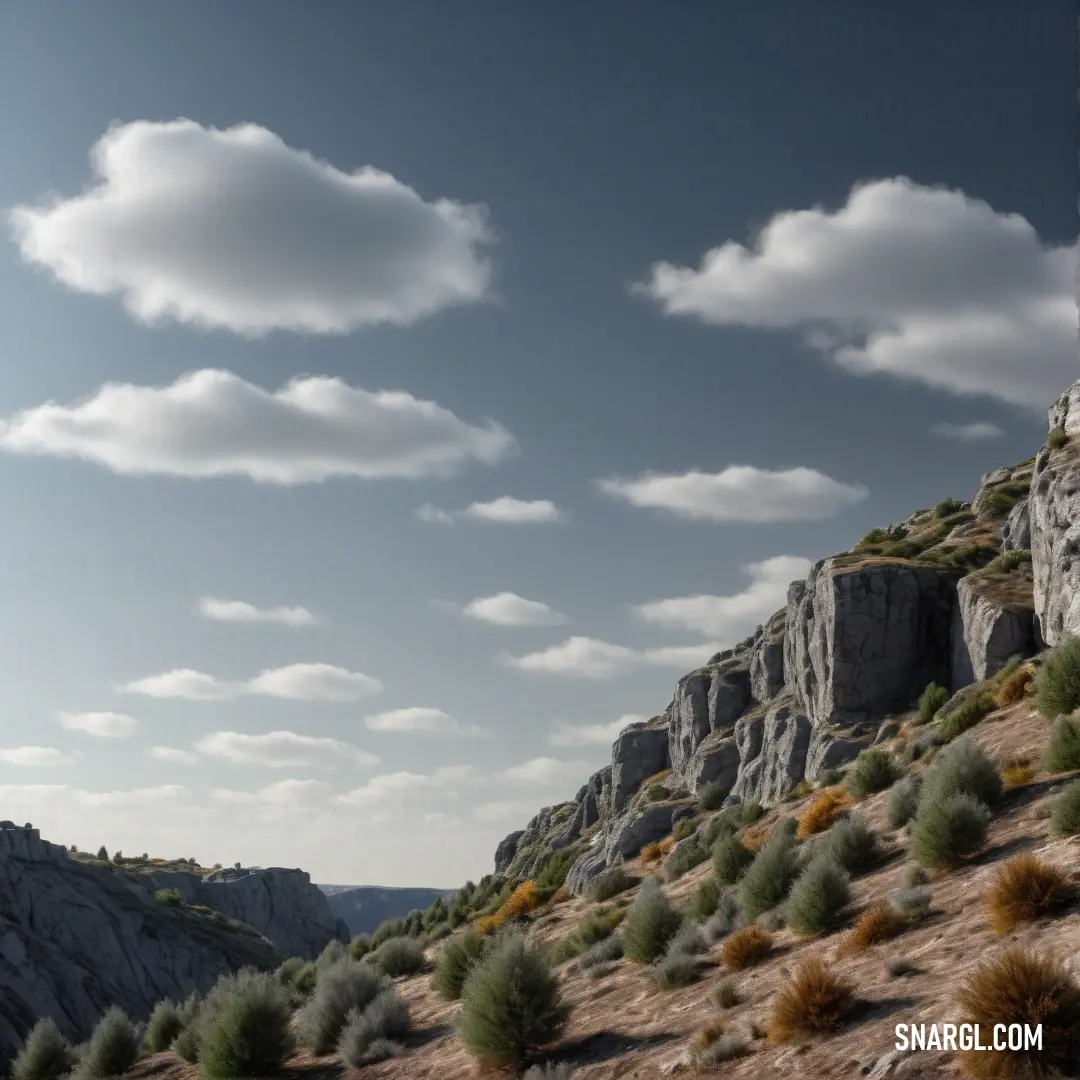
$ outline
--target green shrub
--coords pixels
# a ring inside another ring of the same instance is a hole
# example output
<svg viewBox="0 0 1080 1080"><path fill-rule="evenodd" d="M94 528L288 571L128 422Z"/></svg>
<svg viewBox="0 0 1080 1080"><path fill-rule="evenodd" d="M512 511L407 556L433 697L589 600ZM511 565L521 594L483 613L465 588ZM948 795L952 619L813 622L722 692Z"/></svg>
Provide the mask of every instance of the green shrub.
<svg viewBox="0 0 1080 1080"><path fill-rule="evenodd" d="M296 1027L301 1040L318 1054L327 1054L334 1048L346 1023L349 1013L354 1009L362 1010L390 985L389 978L366 963L347 960L320 971L311 998L297 1014Z"/></svg>
<svg viewBox="0 0 1080 1080"><path fill-rule="evenodd" d="M704 880L695 891L690 901L689 910L691 917L698 922L703 922L715 913L719 902L720 892L720 884L715 876Z"/></svg>
<svg viewBox="0 0 1080 1080"><path fill-rule="evenodd" d="M1068 441L1068 437L1063 428L1057 426L1049 430L1047 444L1051 451L1056 451L1062 449Z"/></svg>
<svg viewBox="0 0 1080 1080"><path fill-rule="evenodd" d="M320 970L313 961L304 965L297 973L293 981L294 988L305 996L309 996L313 991L317 982L319 971Z"/></svg>
<svg viewBox="0 0 1080 1080"><path fill-rule="evenodd" d="M704 925L704 935L709 944L714 944L723 939L737 927L741 918L741 914L735 894L732 890L725 890L720 895L717 909Z"/></svg>
<svg viewBox="0 0 1080 1080"><path fill-rule="evenodd" d="M146 1036L147 1045L152 1053L159 1053L168 1050L184 1026L174 1002L164 1000L156 1005L149 1019Z"/></svg>
<svg viewBox="0 0 1080 1080"><path fill-rule="evenodd" d="M297 957L293 957L286 960L276 969L275 975L281 985L291 986L295 984L296 979L299 974L305 967L305 961L301 958Z"/></svg>
<svg viewBox="0 0 1080 1080"><path fill-rule="evenodd" d="M713 847L712 854L714 873L718 882L727 885L736 883L746 869L754 860L754 853L745 847L739 838L731 834L718 838Z"/></svg>
<svg viewBox="0 0 1080 1080"><path fill-rule="evenodd" d="M968 695L959 705L942 720L940 727L941 736L945 742L950 742L980 722L997 707L993 694L986 692Z"/></svg>
<svg viewBox="0 0 1080 1080"><path fill-rule="evenodd" d="M960 510L963 504L959 501L951 497L947 497L939 502L934 508L934 517L938 519L942 519L946 518Z"/></svg>
<svg viewBox="0 0 1080 1080"><path fill-rule="evenodd" d="M682 920L655 879L647 878L627 911L621 935L626 958L638 963L650 963L663 954L668 944L678 931Z"/></svg>
<svg viewBox="0 0 1080 1080"><path fill-rule="evenodd" d="M389 988L381 993L362 1010L351 1009L336 1048L340 1057L356 1069L389 1056L380 1044L384 1042L396 1043L410 1032L411 1020L408 1006L395 988Z"/></svg>
<svg viewBox="0 0 1080 1080"><path fill-rule="evenodd" d="M893 757L882 749L872 747L862 751L845 776L844 785L855 798L862 798L890 787L901 775L902 769Z"/></svg>
<svg viewBox="0 0 1080 1080"><path fill-rule="evenodd" d="M962 737L950 745L925 775L919 798L919 809L917 813L921 813L924 806L941 802L951 795L968 794L990 807L998 802L1002 794L1003 786L996 764L970 737Z"/></svg>
<svg viewBox="0 0 1080 1080"><path fill-rule="evenodd" d="M202 1031L199 1058L200 1073L205 1080L234 1080L238 1077L266 1075L278 1071L293 1049L290 1027L291 1012L288 1000L281 986L271 975L253 975L239 983L214 1017Z"/></svg>
<svg viewBox="0 0 1080 1080"><path fill-rule="evenodd" d="M794 932L801 935L814 935L834 928L844 920L851 897L848 877L844 869L827 854L821 854L814 858L794 883L787 901L787 923Z"/></svg>
<svg viewBox="0 0 1080 1080"><path fill-rule="evenodd" d="M423 948L418 940L408 937L388 939L366 957L366 963L392 977L413 974L422 970L427 966Z"/></svg>
<svg viewBox="0 0 1080 1080"><path fill-rule="evenodd" d="M372 950L391 938L406 935L405 923L403 919L386 920L376 928L371 938L371 944ZM474 910L480 910L479 906Z"/></svg>
<svg viewBox="0 0 1080 1080"><path fill-rule="evenodd" d="M1080 832L1080 781L1075 781L1065 787L1055 800L1051 813L1050 821L1051 831L1054 835L1061 836L1075 835Z"/></svg>
<svg viewBox="0 0 1080 1080"><path fill-rule="evenodd" d="M970 794L956 794L928 803L921 803L911 834L911 848L914 858L923 866L935 868L952 868L983 847L986 839L990 815L988 807Z"/></svg>
<svg viewBox="0 0 1080 1080"><path fill-rule="evenodd" d="M580 960L580 967L586 971L612 962L622 958L623 954L622 940L615 934L593 944L585 951Z"/></svg>
<svg viewBox="0 0 1080 1080"><path fill-rule="evenodd" d="M349 948L349 955L351 959L359 961L371 952L372 947L371 940L371 936L367 934L359 934L354 937L350 943Z"/></svg>
<svg viewBox="0 0 1080 1080"><path fill-rule="evenodd" d="M779 904L787 897L798 871L798 857L794 839L788 831L777 828L772 837L759 851L741 879L739 886L739 905L744 915L752 920Z"/></svg>
<svg viewBox="0 0 1080 1080"><path fill-rule="evenodd" d="M57 1080L68 1073L75 1063L70 1043L61 1034L52 1018L47 1017L39 1020L29 1032L18 1055L13 1063L12 1080Z"/></svg>
<svg viewBox="0 0 1080 1080"><path fill-rule="evenodd" d="M587 890L587 897L594 902L603 902L637 885L639 879L630 874L621 866L615 866L600 873L590 884Z"/></svg>
<svg viewBox="0 0 1080 1080"><path fill-rule="evenodd" d="M671 793L668 787L660 783L653 783L646 791L646 799L650 802L658 802L667 800L671 797Z"/></svg>
<svg viewBox="0 0 1080 1080"><path fill-rule="evenodd" d="M836 768L827 768L818 775L817 782L817 788L824 789L838 785L842 779L842 771Z"/></svg>
<svg viewBox="0 0 1080 1080"><path fill-rule="evenodd" d="M560 964L586 951L590 946L611 936L625 916L625 909L616 907L612 909L601 908L588 914L578 925L573 932L558 942L552 951L551 959L553 963Z"/></svg>
<svg viewBox="0 0 1080 1080"><path fill-rule="evenodd" d="M157 902L177 906L183 904L183 898L180 892L174 888L162 888L155 891L155 899Z"/></svg>
<svg viewBox="0 0 1080 1080"><path fill-rule="evenodd" d="M704 786L699 793L698 800L701 809L708 812L720 810L723 803L730 791L729 787L717 782L712 782Z"/></svg>
<svg viewBox="0 0 1080 1080"><path fill-rule="evenodd" d="M77 1069L80 1080L98 1080L102 1078L122 1076L135 1064L139 1057L140 1036L135 1026L119 1006L112 1006L105 1013L96 1026Z"/></svg>
<svg viewBox="0 0 1080 1080"><path fill-rule="evenodd" d="M1044 663L1036 674L1034 702L1039 712L1050 719L1069 714L1080 708L1080 637L1071 636L1051 652Z"/></svg>
<svg viewBox="0 0 1080 1080"><path fill-rule="evenodd" d="M836 822L829 830L821 842L821 851L834 861L844 870L851 873L857 873L870 867L880 858L880 849L876 832L868 826L860 814L852 814Z"/></svg>
<svg viewBox="0 0 1080 1080"><path fill-rule="evenodd" d="M178 1016L181 1022L182 1028L180 1032L175 1038L171 1046L172 1051L186 1061L193 1063L198 1061L199 1039L199 1020L202 1007L202 1002L197 994L191 994L178 1009Z"/></svg>
<svg viewBox="0 0 1080 1080"><path fill-rule="evenodd" d="M524 1074L521 1080L573 1080L573 1071L567 1063L544 1062L546 1063L533 1065Z"/></svg>
<svg viewBox="0 0 1080 1080"><path fill-rule="evenodd" d="M565 883L569 871L580 852L579 846L572 846L553 852L547 859L537 874L534 880L539 892L546 895L552 894Z"/></svg>
<svg viewBox="0 0 1080 1080"><path fill-rule="evenodd" d="M697 828L697 823L692 819L688 819L684 818L677 822L671 834L676 841L682 841L693 835Z"/></svg>
<svg viewBox="0 0 1080 1080"><path fill-rule="evenodd" d="M1001 553L988 564L987 570L997 573L1012 573L1021 566L1030 564L1032 560L1031 551L1024 549L1014 549ZM1016 670L1021 661L1019 657L1013 657L1009 663L1015 662L1010 670L1004 672L1004 678ZM1002 672L998 672L998 676L1002 677Z"/></svg>
<svg viewBox="0 0 1080 1080"><path fill-rule="evenodd" d="M668 883L675 881L691 869L706 861L709 857L709 850L705 845L703 836L695 835L678 844L668 857L663 866L663 876Z"/></svg>
<svg viewBox="0 0 1080 1080"><path fill-rule="evenodd" d="M460 998L462 988L469 972L485 951L485 940L470 929L460 936L448 942L439 952L436 961L433 983L434 988L441 997L448 1000L456 1000Z"/></svg>
<svg viewBox="0 0 1080 1080"><path fill-rule="evenodd" d="M696 980L698 976L698 963L693 957L680 953L665 956L650 970L650 976L653 983L658 989L670 990L688 985Z"/></svg>
<svg viewBox="0 0 1080 1080"><path fill-rule="evenodd" d="M558 981L541 954L527 945L521 934L510 932L496 942L491 950L471 972L465 983L457 1026L459 1038L473 1057L483 1066L519 1066L533 1051L559 1038L566 1026L569 1009L561 1000Z"/></svg>
<svg viewBox="0 0 1080 1080"><path fill-rule="evenodd" d="M709 946L699 926L691 921L684 921L675 935L668 944L666 952L669 956L678 954L690 956L702 954L708 951Z"/></svg>
<svg viewBox="0 0 1080 1080"><path fill-rule="evenodd" d="M760 802L755 799L750 799L733 806L723 812L737 829L754 823L761 817L764 811Z"/></svg>
<svg viewBox="0 0 1080 1080"><path fill-rule="evenodd" d="M332 939L325 946L315 961L316 966L321 969L337 964L347 956L347 951L345 945L336 939Z"/></svg>
<svg viewBox="0 0 1080 1080"><path fill-rule="evenodd" d="M902 779L891 789L886 804L886 813L889 826L894 829L902 828L914 817L917 810L922 779L915 773Z"/></svg>
<svg viewBox="0 0 1080 1080"><path fill-rule="evenodd" d="M1043 765L1048 772L1068 772L1080 768L1080 724L1073 717L1059 716L1053 723L1049 740L1044 754Z"/></svg>
<svg viewBox="0 0 1080 1080"><path fill-rule="evenodd" d="M929 723L933 719L937 712L949 699L950 695L948 689L934 682L930 682L923 691L918 704L918 717L921 724Z"/></svg>

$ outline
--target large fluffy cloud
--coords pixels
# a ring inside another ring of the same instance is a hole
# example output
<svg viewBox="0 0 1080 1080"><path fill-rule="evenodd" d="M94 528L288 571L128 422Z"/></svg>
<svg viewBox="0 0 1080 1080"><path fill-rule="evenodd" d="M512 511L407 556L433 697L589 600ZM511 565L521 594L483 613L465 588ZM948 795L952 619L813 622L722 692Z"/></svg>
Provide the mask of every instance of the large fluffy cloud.
<svg viewBox="0 0 1080 1080"><path fill-rule="evenodd" d="M732 643L740 639L785 605L788 586L792 581L805 578L811 566L811 560L795 556L778 556L743 567L744 571L750 578L750 584L741 592L727 596L699 594L650 602L636 607L635 612L642 618L665 627L690 630Z"/></svg>
<svg viewBox="0 0 1080 1080"><path fill-rule="evenodd" d="M208 674L189 669L176 669L139 679L118 687L121 692L135 693L159 699L177 698L201 701L227 700L233 696L234 690L227 684Z"/></svg>
<svg viewBox="0 0 1080 1080"><path fill-rule="evenodd" d="M1075 249L1044 245L1032 225L1020 215L1001 213L957 190L925 187L900 177L855 185L843 207L831 212L821 207L776 213L749 247L731 240L707 252L697 269L659 261L637 290L655 299L669 315L694 317L711 324L802 331L807 340L853 374L885 373L914 379L956 394L993 396L1016 405L1043 409L1076 375Z"/></svg>
<svg viewBox="0 0 1080 1080"><path fill-rule="evenodd" d="M500 658L504 664L529 672L601 679L608 679L639 666L652 666L677 668L692 668L700 665L722 647L714 642L683 646L672 646L640 650L583 636L574 636L561 643L543 650L521 656L504 655Z"/></svg>
<svg viewBox="0 0 1080 1080"><path fill-rule="evenodd" d="M70 756L55 748L36 746L24 746L12 748L0 748L0 762L15 766L36 768L72 764L74 759Z"/></svg>
<svg viewBox="0 0 1080 1080"><path fill-rule="evenodd" d="M814 469L805 467L771 470L748 466L731 466L718 473L707 473L695 470L680 474L647 473L635 479L610 478L599 481L600 490L612 496L624 499L638 507L662 509L688 519L764 523L826 519L845 507L858 503L867 497L869 491L861 484L842 483Z"/></svg>
<svg viewBox="0 0 1080 1080"><path fill-rule="evenodd" d="M539 757L505 768L503 775L506 780L539 785L549 785L580 778L589 773L590 767L588 763L583 761L567 761L545 757Z"/></svg>
<svg viewBox="0 0 1080 1080"><path fill-rule="evenodd" d="M57 714L57 718L63 728L103 738L119 738L133 736L139 728L138 720L128 715L111 712L94 712L74 713L62 711Z"/></svg>
<svg viewBox="0 0 1080 1080"><path fill-rule="evenodd" d="M491 596L477 598L465 605L462 612L466 617L496 625L509 627L558 625L566 622L566 617L542 602L529 600L511 592L506 591Z"/></svg>
<svg viewBox="0 0 1080 1080"><path fill-rule="evenodd" d="M247 623L270 623L293 627L311 626L316 625L317 620L313 614L304 607L295 607L281 606L266 608L261 608L243 601L222 599L211 597L202 597L199 602L199 609L205 617L217 621Z"/></svg>
<svg viewBox="0 0 1080 1080"><path fill-rule="evenodd" d="M243 475L255 481L282 484L317 482L336 476L370 479L448 476L472 459L493 465L516 447L513 437L494 420L471 426L440 405L397 391L370 392L331 377L297 377L272 393L227 371L208 369L188 373L166 387L106 383L85 400L65 405L51 402L18 412L0 425L0 447L14 453L82 458L125 475L165 475L192 478Z"/></svg>
<svg viewBox="0 0 1080 1080"><path fill-rule="evenodd" d="M240 764L259 764L272 767L324 766L343 761L365 765L375 765L379 758L359 748L336 739L310 736L283 730L254 735L227 731L215 732L198 740L195 745L197 750L206 756Z"/></svg>
<svg viewBox="0 0 1080 1080"><path fill-rule="evenodd" d="M99 295L119 295L134 318L150 324L167 319L255 336L277 329L338 334L376 323L407 324L449 306L479 300L487 291L491 270L481 251L493 238L481 208L443 199L430 203L390 174L368 166L347 173L301 150L292 149L270 130L249 124L218 131L185 119L166 123L140 121L111 127L90 152L95 182L84 194L17 207L11 214L12 231L24 259L47 269L72 290Z"/></svg>
<svg viewBox="0 0 1080 1080"><path fill-rule="evenodd" d="M388 733L402 733L419 732L436 734L474 736L480 734L480 728L473 723L459 721L442 710L431 707L414 706L385 711L365 718L365 725L369 730Z"/></svg>
<svg viewBox="0 0 1080 1080"><path fill-rule="evenodd" d="M257 694L292 700L334 702L354 702L380 691L383 685L377 678L337 666L319 662L301 662L266 670L244 682L228 683L208 674L189 669L178 669L146 677L118 687L121 692L137 693L156 698L185 698L191 700L227 700L241 694Z"/></svg>

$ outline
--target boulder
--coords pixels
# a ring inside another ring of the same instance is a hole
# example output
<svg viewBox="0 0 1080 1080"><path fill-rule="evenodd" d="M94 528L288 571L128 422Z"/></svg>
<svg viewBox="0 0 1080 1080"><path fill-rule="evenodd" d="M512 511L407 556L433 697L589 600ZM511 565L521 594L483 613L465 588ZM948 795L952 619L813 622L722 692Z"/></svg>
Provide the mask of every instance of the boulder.
<svg viewBox="0 0 1080 1080"><path fill-rule="evenodd" d="M610 769L610 796L605 802L605 810L609 816L615 816L623 810L630 799L639 789L644 780L670 767L668 728L661 718L646 724L633 725L620 734L612 747L612 763Z"/></svg>
<svg viewBox="0 0 1080 1080"><path fill-rule="evenodd" d="M507 835L498 845L495 853L494 864L495 874L503 874L508 868L516 855L519 841L525 830L517 830Z"/></svg>
<svg viewBox="0 0 1080 1080"><path fill-rule="evenodd" d="M1050 429L1060 428L1069 436L1080 434L1080 379L1066 389L1048 411L1048 420Z"/></svg>
<svg viewBox="0 0 1080 1080"><path fill-rule="evenodd" d="M806 764L803 778L809 782L816 782L825 771L840 768L854 760L871 741L878 741L876 734L873 739L840 735L824 730L813 730L806 758ZM890 722L886 722L878 732L889 732Z"/></svg>
<svg viewBox="0 0 1080 1080"><path fill-rule="evenodd" d="M1022 566L1006 575L985 571L969 574L958 582L956 604L953 615L951 652L952 668L951 689L953 693L965 686L991 677L1003 668L1012 655L1029 656L1034 650L1034 604L1032 579L1029 566Z"/></svg>
<svg viewBox="0 0 1080 1080"><path fill-rule="evenodd" d="M706 784L717 783L729 789L733 786L738 772L740 753L735 736L724 731L716 731L707 736L697 747L684 766L681 778L691 794L697 795Z"/></svg>

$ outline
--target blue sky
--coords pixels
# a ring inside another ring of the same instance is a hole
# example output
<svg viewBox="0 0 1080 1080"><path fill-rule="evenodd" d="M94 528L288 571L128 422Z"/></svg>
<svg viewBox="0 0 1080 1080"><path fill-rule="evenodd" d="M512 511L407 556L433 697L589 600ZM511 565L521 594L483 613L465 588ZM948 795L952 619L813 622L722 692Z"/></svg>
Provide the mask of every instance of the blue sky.
<svg viewBox="0 0 1080 1080"><path fill-rule="evenodd" d="M916 3L868 12L865 3L627 3L163 4L46 2L0 13L0 128L5 134L0 299L7 362L0 377L1 675L0 816L33 821L53 841L307 869L321 882L451 885L489 870L494 843L543 804L567 798L605 760L620 723L663 710L677 678L774 612L807 564L947 494L969 495L984 470L1031 455L1045 433L1045 406L1075 375L1072 10L1056 0L1025 12L1010 3Z"/></svg>

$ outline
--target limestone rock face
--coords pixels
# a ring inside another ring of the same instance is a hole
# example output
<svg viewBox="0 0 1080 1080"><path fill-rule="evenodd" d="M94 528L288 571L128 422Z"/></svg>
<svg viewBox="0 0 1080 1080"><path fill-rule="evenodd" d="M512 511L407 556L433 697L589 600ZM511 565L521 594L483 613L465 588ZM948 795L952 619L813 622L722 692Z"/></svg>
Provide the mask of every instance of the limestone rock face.
<svg viewBox="0 0 1080 1080"><path fill-rule="evenodd" d="M681 777L690 793L697 795L705 785L716 783L729 789L734 785L738 770L740 757L736 738L723 729L709 734L696 748L688 760L684 761Z"/></svg>
<svg viewBox="0 0 1080 1080"><path fill-rule="evenodd" d="M494 861L495 874L503 874L512 862L517 852L518 842L524 833L524 830L516 830L505 837L497 846Z"/></svg>
<svg viewBox="0 0 1080 1080"><path fill-rule="evenodd" d="M1031 546L1031 539L1029 497L1024 497L1013 507L1008 516L1002 530L1002 551L1017 550L1029 550Z"/></svg>
<svg viewBox="0 0 1080 1080"><path fill-rule="evenodd" d="M899 562L870 561L837 556L815 564L805 583L795 583L789 592L784 656L785 684L815 727L839 723L858 723L907 706L928 682L948 680L951 613L955 597L954 576L933 569Z"/></svg>
<svg viewBox="0 0 1080 1080"><path fill-rule="evenodd" d="M631 797L636 793L645 779L668 768L670 764L669 749L669 735L665 723L630 725L613 744L610 777L610 795L606 802L607 813L613 817L622 811Z"/></svg>
<svg viewBox="0 0 1080 1080"><path fill-rule="evenodd" d="M1027 566L998 577L982 572L971 573L958 582L952 627L952 692L996 674L1013 655L1028 656L1034 651L1034 606L1031 574Z"/></svg>
<svg viewBox="0 0 1080 1080"><path fill-rule="evenodd" d="M784 685L784 638L786 619L786 609L782 609L771 617L756 636L750 651L750 687L753 700L760 703L770 700L780 694Z"/></svg>
<svg viewBox="0 0 1080 1080"><path fill-rule="evenodd" d="M754 798L763 803L776 802L803 779L811 737L811 721L790 698L769 709L765 715L743 728L743 744L749 752L757 743L758 752L740 760L737 779L732 792L743 800Z"/></svg>
<svg viewBox="0 0 1080 1080"><path fill-rule="evenodd" d="M1045 447L1037 456L1029 503L1036 628L1040 641L1050 646L1057 646L1068 636L1080 633L1080 456L1080 384L1074 384L1050 412L1051 423L1072 432L1069 443L1056 452Z"/></svg>
<svg viewBox="0 0 1080 1080"><path fill-rule="evenodd" d="M65 848L41 840L34 830L0 829L0 1058L11 1058L34 1023L42 1016L52 1016L63 1034L77 1043L87 1037L106 1008L117 1003L136 1020L146 1019L157 1001L167 997L179 1001L193 991L205 992L222 973L247 965L268 969L283 961L285 955L269 941L248 927L226 928L190 911L158 902L133 876L118 869L90 866L71 858Z"/></svg>

